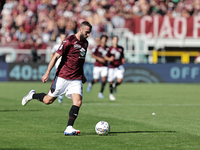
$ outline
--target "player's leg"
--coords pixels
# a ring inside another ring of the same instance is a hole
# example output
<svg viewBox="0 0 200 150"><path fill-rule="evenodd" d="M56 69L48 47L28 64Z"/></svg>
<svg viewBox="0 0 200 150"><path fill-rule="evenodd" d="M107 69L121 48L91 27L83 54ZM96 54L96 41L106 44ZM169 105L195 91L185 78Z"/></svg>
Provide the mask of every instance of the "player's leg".
<svg viewBox="0 0 200 150"><path fill-rule="evenodd" d="M82 102L82 82L79 80L74 80L76 81L72 81L70 85L68 87L66 94L67 97L72 99L72 102L73 104L69 112L69 117L67 126L65 132L64 130L64 135L79 135L80 133L80 131L73 128L74 123L76 119L78 116L79 110L81 106Z"/></svg>
<svg viewBox="0 0 200 150"><path fill-rule="evenodd" d="M113 88L113 90L116 94L117 92L117 86L118 86L122 83L123 79L119 78L117 78L117 82L115 82L112 84Z"/></svg>
<svg viewBox="0 0 200 150"><path fill-rule="evenodd" d="M66 89L68 85L68 83L69 81L63 78L57 77L56 77L54 81L53 80L52 85L48 94L49 96L54 97L58 97L58 102L61 103L62 103L63 95L66 91Z"/></svg>
<svg viewBox="0 0 200 150"><path fill-rule="evenodd" d="M99 93L98 94L98 98L104 98L103 92L106 84L106 77L102 77L101 80L102 80L101 84L101 88Z"/></svg>
<svg viewBox="0 0 200 150"><path fill-rule="evenodd" d="M63 95L59 95L58 98L58 102L61 103L62 103L63 98L64 96Z"/></svg>
<svg viewBox="0 0 200 150"><path fill-rule="evenodd" d="M108 68L106 67L102 67L101 72L101 78L102 82L101 83L101 87L100 91L98 95L99 98L104 98L103 93L106 83L108 71L107 72Z"/></svg>
<svg viewBox="0 0 200 150"><path fill-rule="evenodd" d="M33 94L35 94L35 90L33 90L29 91L29 93L25 96L23 97L22 102L23 107L24 106L30 101L33 99ZM43 93L46 94L44 96L47 94Z"/></svg>
<svg viewBox="0 0 200 150"><path fill-rule="evenodd" d="M48 95L47 95L44 93L35 93L34 89L33 91L32 89L22 100L22 105L24 106L29 102L34 99L38 99L37 100L44 103L48 105L49 104L53 103L54 101L57 97L52 97Z"/></svg>
<svg viewBox="0 0 200 150"><path fill-rule="evenodd" d="M43 99L43 101L42 102L48 105L48 104L52 104L56 99L58 97L53 97L49 95L46 95Z"/></svg>
<svg viewBox="0 0 200 150"><path fill-rule="evenodd" d="M109 88L110 92L109 96L110 100L116 100L116 99L113 94L113 85L115 77L115 69L113 68L109 68L108 72L108 76Z"/></svg>
<svg viewBox="0 0 200 150"><path fill-rule="evenodd" d="M116 94L117 90L117 86L118 86L122 83L124 74L124 70L125 71L123 66L118 66L120 67L116 68L116 74L117 80L114 84L113 82L113 89L115 92Z"/></svg>
<svg viewBox="0 0 200 150"><path fill-rule="evenodd" d="M94 83L98 82L100 75L99 77L100 72L100 68L99 67L95 67L94 65L93 72L93 80L90 82L89 83L87 88L87 92L91 92L91 91L93 84L96 84Z"/></svg>
<svg viewBox="0 0 200 150"><path fill-rule="evenodd" d="M81 107L82 102L82 98L80 94L75 93L71 95L72 99L72 102L73 104L69 112L69 118L67 126L73 126L75 121L77 117L79 112L79 108Z"/></svg>
<svg viewBox="0 0 200 150"><path fill-rule="evenodd" d="M56 70L57 70L60 64L62 57L60 57L56 62L55 66ZM64 96L63 95L59 95L58 98L58 103L62 103L63 98Z"/></svg>
<svg viewBox="0 0 200 150"><path fill-rule="evenodd" d="M22 104L23 106L27 104L29 102L34 99L38 99L37 100L46 104L50 104L54 102L57 97L65 92L65 90L64 86L66 81L64 81L66 80L58 77L56 77L53 81L50 89L48 93L48 95L44 93L35 93L35 90L31 90L22 100Z"/></svg>

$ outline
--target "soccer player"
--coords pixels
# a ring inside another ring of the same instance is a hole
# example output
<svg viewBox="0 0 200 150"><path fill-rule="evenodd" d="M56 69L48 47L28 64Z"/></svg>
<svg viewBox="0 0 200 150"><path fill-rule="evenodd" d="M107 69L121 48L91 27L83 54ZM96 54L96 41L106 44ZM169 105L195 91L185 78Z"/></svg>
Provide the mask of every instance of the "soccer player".
<svg viewBox="0 0 200 150"><path fill-rule="evenodd" d="M109 97L112 101L116 100L115 96L113 95L113 91L114 89L116 93L116 87L122 83L124 74L124 69L123 65L125 62L124 54L124 50L123 47L119 46L118 43L118 36L113 36L112 41L112 46L110 47L108 52L104 58L106 59L104 60L110 61L109 69L108 74L108 79L107 79L110 85L109 84L110 89L110 93ZM114 82L114 81L117 77L117 82Z"/></svg>
<svg viewBox="0 0 200 150"><path fill-rule="evenodd" d="M109 48L108 47L106 44L108 37L106 35L102 35L100 38L100 45L97 46L97 47L92 50L92 52L91 56L96 59L95 64L94 62L93 74L93 78L92 82L89 83L87 89L88 92L90 92L92 87L94 83L98 82L98 81L101 75L101 82L102 80L101 89L98 95L99 98L104 98L103 94L104 88L106 84L107 73L108 67L107 68L108 63L104 58L105 54L106 55Z"/></svg>
<svg viewBox="0 0 200 150"><path fill-rule="evenodd" d="M64 33L61 33L59 38L57 42L58 43L54 45L51 51L51 60L58 49L62 42L63 41L65 40L66 36ZM57 69L61 61L61 57L62 58L61 56L56 62L55 66L56 68ZM61 103L62 103L63 95L59 95L58 98L58 102Z"/></svg>
<svg viewBox="0 0 200 150"><path fill-rule="evenodd" d="M80 131L73 128L74 123L78 115L79 109L82 103L82 83L86 83L86 79L84 75L83 68L84 63L88 45L88 41L85 39L91 34L92 27L90 23L84 20L80 25L77 33L68 37L64 40L51 60L45 73L42 78L43 83L47 82L51 70L54 66L57 60L62 56L60 64L56 72L56 75L49 90L48 94L42 93L35 93L35 90L31 90L22 100L22 105L25 105L33 99L36 99L46 104L50 104L54 102L58 96L65 93L66 97L71 98L73 104L69 112L69 117L67 126L65 132L64 130L64 135L79 135Z"/></svg>

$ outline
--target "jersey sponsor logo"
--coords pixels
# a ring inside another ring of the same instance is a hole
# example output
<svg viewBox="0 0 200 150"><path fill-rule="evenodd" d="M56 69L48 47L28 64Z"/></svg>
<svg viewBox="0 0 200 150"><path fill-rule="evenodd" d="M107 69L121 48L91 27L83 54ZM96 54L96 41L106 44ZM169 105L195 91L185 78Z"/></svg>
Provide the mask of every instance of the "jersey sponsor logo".
<svg viewBox="0 0 200 150"><path fill-rule="evenodd" d="M77 44L75 44L74 47L76 49L80 49L81 47L81 45Z"/></svg>
<svg viewBox="0 0 200 150"><path fill-rule="evenodd" d="M64 40L63 42L68 42Z"/></svg>

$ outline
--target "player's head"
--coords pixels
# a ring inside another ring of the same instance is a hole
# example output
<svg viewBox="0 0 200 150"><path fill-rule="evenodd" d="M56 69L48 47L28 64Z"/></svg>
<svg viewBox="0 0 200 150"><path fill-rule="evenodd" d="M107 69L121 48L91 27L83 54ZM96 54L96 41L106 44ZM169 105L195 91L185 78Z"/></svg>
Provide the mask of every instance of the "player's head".
<svg viewBox="0 0 200 150"><path fill-rule="evenodd" d="M56 42L57 44L61 44L63 40L64 41L66 37L67 36L63 33L64 32L60 33L59 37L56 38Z"/></svg>
<svg viewBox="0 0 200 150"><path fill-rule="evenodd" d="M108 37L107 35L101 35L100 40L100 44L104 46L105 46L107 41Z"/></svg>
<svg viewBox="0 0 200 150"><path fill-rule="evenodd" d="M60 33L60 40L63 41L65 40L66 36L66 34L64 33Z"/></svg>
<svg viewBox="0 0 200 150"><path fill-rule="evenodd" d="M117 46L118 44L118 35L117 37L116 35L112 37L112 40L113 46Z"/></svg>
<svg viewBox="0 0 200 150"><path fill-rule="evenodd" d="M92 25L87 21L83 21L80 25L79 29L80 35L80 40L83 40L87 38L90 34L92 29Z"/></svg>

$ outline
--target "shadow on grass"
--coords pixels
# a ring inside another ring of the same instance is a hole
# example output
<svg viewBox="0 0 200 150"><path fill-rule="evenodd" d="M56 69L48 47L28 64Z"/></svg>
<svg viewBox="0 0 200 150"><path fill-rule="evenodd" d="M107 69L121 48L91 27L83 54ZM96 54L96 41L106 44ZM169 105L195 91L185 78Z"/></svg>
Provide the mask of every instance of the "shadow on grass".
<svg viewBox="0 0 200 150"><path fill-rule="evenodd" d="M10 112L23 111L42 111L40 110L19 110L15 109L17 110L0 110L0 112ZM0 148L0 150L1 150L1 149Z"/></svg>
<svg viewBox="0 0 200 150"><path fill-rule="evenodd" d="M143 133L176 133L176 131L129 131L123 132L124 131L120 132L109 132L109 134L107 135L102 135L105 136L113 136L117 134L128 134L132 133L132 134L136 133L134 134ZM83 135L98 135L94 132L92 133L83 133Z"/></svg>
<svg viewBox="0 0 200 150"><path fill-rule="evenodd" d="M97 100L88 101L90 100L86 101L85 101L82 103L89 104L100 103L104 103L102 104L106 103L110 103L110 101L100 101L99 99Z"/></svg>
<svg viewBox="0 0 200 150"><path fill-rule="evenodd" d="M127 131L125 132L109 132L109 134L121 134L124 133L122 134L127 133L176 133L176 131Z"/></svg>

